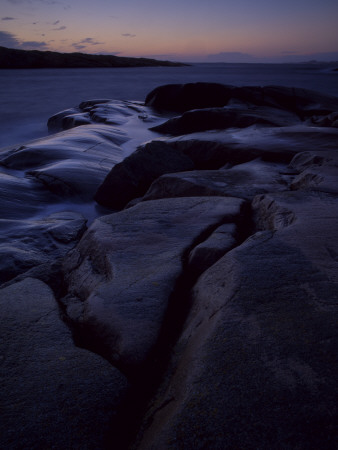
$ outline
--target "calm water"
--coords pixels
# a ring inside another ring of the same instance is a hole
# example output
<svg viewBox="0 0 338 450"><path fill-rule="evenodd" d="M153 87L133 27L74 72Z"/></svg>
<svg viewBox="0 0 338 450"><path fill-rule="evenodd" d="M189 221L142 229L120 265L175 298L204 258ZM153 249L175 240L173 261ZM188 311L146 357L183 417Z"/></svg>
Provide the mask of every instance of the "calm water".
<svg viewBox="0 0 338 450"><path fill-rule="evenodd" d="M331 71L333 67L327 64L314 65L308 64L198 64L187 67L99 69L50 69L16 70L0 70L0 148L25 142L48 134L46 124L49 117L57 112L78 105L81 101L100 98L143 101L148 93L157 86L170 83L182 83L204 81L236 85L279 85L300 87L319 91L328 94L338 96L338 72Z"/></svg>

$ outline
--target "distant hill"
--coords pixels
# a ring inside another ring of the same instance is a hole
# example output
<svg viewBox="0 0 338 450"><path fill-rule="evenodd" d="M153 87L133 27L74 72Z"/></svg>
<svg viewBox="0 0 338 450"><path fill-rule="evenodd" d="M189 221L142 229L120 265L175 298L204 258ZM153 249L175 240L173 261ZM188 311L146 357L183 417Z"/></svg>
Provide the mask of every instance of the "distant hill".
<svg viewBox="0 0 338 450"><path fill-rule="evenodd" d="M161 61L153 59L143 58L121 57L110 55L98 55L79 53L61 53L48 51L26 50L12 49L0 46L0 69L16 69L39 68L82 68L115 67L133 67L156 66L184 66L185 64L167 61Z"/></svg>

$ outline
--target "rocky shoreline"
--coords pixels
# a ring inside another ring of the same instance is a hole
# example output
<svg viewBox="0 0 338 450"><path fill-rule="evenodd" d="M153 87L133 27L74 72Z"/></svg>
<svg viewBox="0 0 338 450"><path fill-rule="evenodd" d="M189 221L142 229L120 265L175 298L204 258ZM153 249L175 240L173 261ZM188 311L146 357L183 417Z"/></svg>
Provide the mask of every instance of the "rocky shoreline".
<svg viewBox="0 0 338 450"><path fill-rule="evenodd" d="M338 166L338 99L307 90L275 86L242 88L208 83L160 86L147 96L145 103L92 100L50 118L47 125L55 133L47 138L0 151L1 185L0 299L2 314L1 380L3 409L0 441L3 448L160 449L336 449L338 445L337 422L337 372Z"/></svg>

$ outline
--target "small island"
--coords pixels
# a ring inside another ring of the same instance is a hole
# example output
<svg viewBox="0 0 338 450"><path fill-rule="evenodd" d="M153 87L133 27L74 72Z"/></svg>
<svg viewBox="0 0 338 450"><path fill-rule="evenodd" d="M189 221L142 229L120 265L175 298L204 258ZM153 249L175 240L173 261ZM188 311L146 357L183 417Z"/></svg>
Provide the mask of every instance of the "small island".
<svg viewBox="0 0 338 450"><path fill-rule="evenodd" d="M12 49L0 46L0 69L20 69L43 68L85 68L122 67L173 66L171 67L185 66L186 64L168 61L163 61L147 58L121 57L113 55L98 55L79 53L63 53L48 51L29 50Z"/></svg>

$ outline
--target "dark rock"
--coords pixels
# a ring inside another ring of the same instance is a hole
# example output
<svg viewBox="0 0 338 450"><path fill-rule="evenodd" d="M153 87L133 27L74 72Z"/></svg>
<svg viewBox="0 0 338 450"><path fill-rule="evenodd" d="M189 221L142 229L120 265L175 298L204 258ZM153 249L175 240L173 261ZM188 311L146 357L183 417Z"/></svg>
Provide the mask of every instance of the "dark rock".
<svg viewBox="0 0 338 450"><path fill-rule="evenodd" d="M183 257L201 236L206 235L219 224L237 220L245 203L241 199L212 197L196 197L192 198L165 199L145 202L120 212L96 220L77 246L64 261L64 272L69 294L63 301L78 344L99 353L131 377L136 379L142 375L142 368L148 364L152 365L152 353L158 340L168 306L182 272Z"/></svg>
<svg viewBox="0 0 338 450"><path fill-rule="evenodd" d="M174 84L161 86L156 88L147 95L145 102L146 105L165 110L186 111L193 109L216 107L221 107L226 105L230 99L233 87L215 83L190 83L186 84Z"/></svg>
<svg viewBox="0 0 338 450"><path fill-rule="evenodd" d="M285 165L266 162L259 160L254 160L247 163L239 164L229 169L191 171L163 175L154 181L144 196L142 200L147 200L171 197L202 196L216 195L238 197L250 200L257 194L287 190L291 181L290 176L284 174L286 167Z"/></svg>
<svg viewBox="0 0 338 450"><path fill-rule="evenodd" d="M291 113L282 111L275 108L260 107L241 109L237 107L233 108L225 107L227 108L208 108L201 110L196 110L185 112L182 116L168 120L168 121L151 129L158 132L175 136L202 131L214 129L245 128L253 125L280 126L292 125L299 122L299 118L295 115Z"/></svg>
<svg viewBox="0 0 338 450"><path fill-rule="evenodd" d="M1 364L0 377L1 387L0 396L1 410L0 433L0 447L4 449L19 449L66 448L95 450L104 448L105 436L116 419L116 414L128 387L125 377L100 357L82 349L76 348L73 344L70 332L60 319L58 307L52 291L47 285L36 279L26 278L25 280L0 290L1 326L0 352Z"/></svg>
<svg viewBox="0 0 338 450"><path fill-rule="evenodd" d="M228 253L200 277L193 291L194 303L183 333L173 353L172 369L152 403L146 418L138 449L160 448L175 449L181 446L188 448L303 449L325 448L333 450L338 446L337 421L337 345L336 316L338 300L336 281L338 246L338 207L336 197L294 192L257 197L254 204L261 225L269 228L256 234L241 245Z"/></svg>
<svg viewBox="0 0 338 450"><path fill-rule="evenodd" d="M193 169L194 165L190 159L178 150L172 149L169 152L167 146L159 141L154 141L141 147L135 152L125 159L122 163L115 165L99 188L95 195L95 200L102 205L115 209L123 208L129 201L144 194L154 179L165 173Z"/></svg>
<svg viewBox="0 0 338 450"><path fill-rule="evenodd" d="M195 277L200 275L219 260L223 256L234 247L237 245L238 241L237 232L237 226L233 223L227 223L229 224L224 224L217 228L210 236L210 237L198 245L190 252L188 262L188 270L192 272Z"/></svg>
<svg viewBox="0 0 338 450"><path fill-rule="evenodd" d="M187 111L193 109L220 107L227 105L229 101L238 100L248 105L267 106L291 111L299 115L302 119L317 114L324 115L338 110L338 98L327 96L314 91L298 88L291 88L280 86L269 86L261 87L255 86L237 87L212 83L189 83L182 85L167 85L158 87L148 94L145 101L147 105L166 110L183 111Z"/></svg>
<svg viewBox="0 0 338 450"><path fill-rule="evenodd" d="M76 245L86 228L86 221L82 215L74 212L58 212L50 215L41 219L21 220L0 220L1 237L0 238L0 284L9 281L17 276L26 272L35 267L41 267L45 277L46 266L50 265L56 260L64 256ZM38 268L34 275L39 277Z"/></svg>

